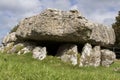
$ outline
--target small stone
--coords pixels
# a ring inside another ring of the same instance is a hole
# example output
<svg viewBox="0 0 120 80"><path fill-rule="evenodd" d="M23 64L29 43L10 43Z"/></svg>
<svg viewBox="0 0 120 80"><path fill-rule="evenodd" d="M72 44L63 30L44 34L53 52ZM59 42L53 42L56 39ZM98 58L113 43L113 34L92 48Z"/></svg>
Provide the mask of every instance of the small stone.
<svg viewBox="0 0 120 80"><path fill-rule="evenodd" d="M25 54L31 52L27 47L26 47L22 49L16 54L20 55L21 54Z"/></svg>
<svg viewBox="0 0 120 80"><path fill-rule="evenodd" d="M7 43L6 46L3 46L1 52L4 53L10 53L10 51L13 47L14 46L14 42L10 42L12 43Z"/></svg>
<svg viewBox="0 0 120 80"><path fill-rule="evenodd" d="M9 53L17 53L22 49L25 47L23 43L19 43L15 45L9 50L8 54Z"/></svg>
<svg viewBox="0 0 120 80"><path fill-rule="evenodd" d="M37 59L42 60L46 57L47 54L46 47L35 47L33 50L33 58Z"/></svg>
<svg viewBox="0 0 120 80"><path fill-rule="evenodd" d="M101 50L101 59L102 57L101 65L107 67L108 67L113 63L116 58L116 56L114 52L106 49L102 49L104 50Z"/></svg>
<svg viewBox="0 0 120 80"><path fill-rule="evenodd" d="M4 45L7 45L7 43L14 42L17 40L16 33L17 32L12 32L14 33L11 33L4 37L4 38L2 42Z"/></svg>

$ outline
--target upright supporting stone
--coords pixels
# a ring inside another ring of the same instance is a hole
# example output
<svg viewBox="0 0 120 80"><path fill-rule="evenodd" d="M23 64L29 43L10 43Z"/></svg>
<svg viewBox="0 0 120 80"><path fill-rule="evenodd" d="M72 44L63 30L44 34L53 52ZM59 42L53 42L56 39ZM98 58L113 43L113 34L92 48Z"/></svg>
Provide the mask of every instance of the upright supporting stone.
<svg viewBox="0 0 120 80"><path fill-rule="evenodd" d="M88 43L87 42L83 48L82 55L80 59L80 62L79 66L95 66L96 67L100 65L101 57L100 46L95 46L92 50L92 46Z"/></svg>
<svg viewBox="0 0 120 80"><path fill-rule="evenodd" d="M104 66L109 67L114 61L116 58L116 56L114 52L106 49L102 49L104 50L101 50L101 60L102 58L101 65Z"/></svg>
<svg viewBox="0 0 120 80"><path fill-rule="evenodd" d="M46 47L35 47L33 50L33 58L37 59L42 60L46 57L47 54Z"/></svg>
<svg viewBox="0 0 120 80"><path fill-rule="evenodd" d="M71 44L65 44L67 45L60 46L60 47L57 53L57 56L61 58L62 61L70 63L74 65L78 64L77 63L77 53L78 55L77 45Z"/></svg>

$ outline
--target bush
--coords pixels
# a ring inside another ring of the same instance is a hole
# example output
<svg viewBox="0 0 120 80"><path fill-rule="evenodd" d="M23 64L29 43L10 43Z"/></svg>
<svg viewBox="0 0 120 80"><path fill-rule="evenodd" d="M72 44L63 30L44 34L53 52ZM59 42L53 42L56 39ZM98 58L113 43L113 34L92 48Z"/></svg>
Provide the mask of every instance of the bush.
<svg viewBox="0 0 120 80"><path fill-rule="evenodd" d="M112 23L112 26L115 32L116 38L116 43L117 45L120 44L120 30L119 32L120 28L120 12L119 10L118 16L116 17L116 21L113 25Z"/></svg>

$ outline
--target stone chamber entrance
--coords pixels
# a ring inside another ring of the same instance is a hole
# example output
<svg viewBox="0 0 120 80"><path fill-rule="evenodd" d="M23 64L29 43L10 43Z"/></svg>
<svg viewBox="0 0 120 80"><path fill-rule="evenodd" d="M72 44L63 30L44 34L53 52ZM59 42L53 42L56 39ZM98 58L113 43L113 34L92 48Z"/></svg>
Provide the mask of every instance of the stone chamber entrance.
<svg viewBox="0 0 120 80"><path fill-rule="evenodd" d="M37 41L37 46L40 46L48 48L47 49L47 55L50 55L55 56L56 55L58 50L60 46L68 44L73 44L77 45L78 51L80 53L81 53L84 46L84 44L71 43L65 42L58 42L46 41L42 41L38 43Z"/></svg>

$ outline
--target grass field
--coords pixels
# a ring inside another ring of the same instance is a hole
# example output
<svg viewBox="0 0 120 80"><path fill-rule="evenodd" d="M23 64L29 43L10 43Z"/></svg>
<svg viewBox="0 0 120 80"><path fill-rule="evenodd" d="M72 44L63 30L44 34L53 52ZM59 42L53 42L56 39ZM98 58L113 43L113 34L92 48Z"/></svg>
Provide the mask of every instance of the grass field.
<svg viewBox="0 0 120 80"><path fill-rule="evenodd" d="M113 68L120 67L120 62L118 61L116 61L112 66L108 68L102 67L93 68L95 67L83 67L73 66L67 63L64 63L60 61L60 60L55 57L50 56L46 56L48 57L42 61L36 60L31 57L33 55L29 54L23 55L18 55L20 56L13 54L6 54L0 53L0 80L120 80L120 71L115 72Z"/></svg>

